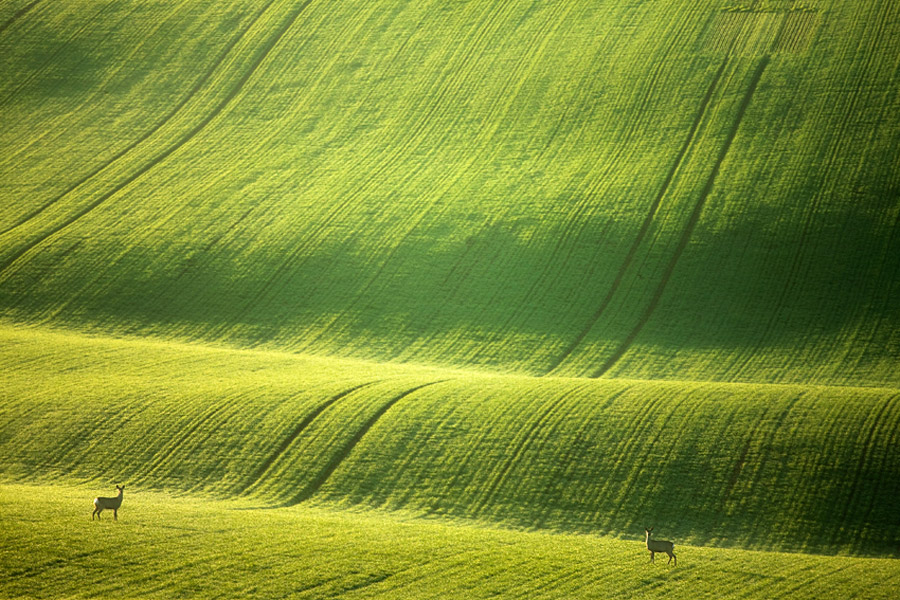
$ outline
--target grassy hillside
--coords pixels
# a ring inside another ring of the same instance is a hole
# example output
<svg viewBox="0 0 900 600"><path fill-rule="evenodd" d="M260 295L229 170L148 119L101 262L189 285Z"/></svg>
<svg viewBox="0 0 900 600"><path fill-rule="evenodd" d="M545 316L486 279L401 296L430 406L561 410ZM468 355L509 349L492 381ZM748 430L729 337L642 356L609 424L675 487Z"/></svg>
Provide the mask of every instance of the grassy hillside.
<svg viewBox="0 0 900 600"><path fill-rule="evenodd" d="M405 519L394 515L353 513L311 508L270 511L246 510L245 504L187 500L151 492L127 493L118 522L89 523L91 488L63 486L42 487L1 485L0 510L13 524L0 530L0 593L3 597L130 598L215 597L238 598L446 598L473 599L502 597L555 598L643 598L648 591L674 600L696 598L756 598L815 599L825 597L851 597L877 600L893 598L900 576L898 561L841 557L823 557L677 546L678 568L667 568L661 561L651 566L641 543L584 536L514 532Z"/></svg>
<svg viewBox="0 0 900 600"><path fill-rule="evenodd" d="M142 2L6 2L2 19L0 206L0 313L7 321L51 323L118 334L147 334L388 361L419 362L535 374L897 386L900 244L898 237L898 13L895 1L748 2L749 11L730 1L596 2L206 2L194 0L173 5Z"/></svg>
<svg viewBox="0 0 900 600"><path fill-rule="evenodd" d="M421 1L390 0L0 0L0 497L4 518L0 596L189 595L410 596L636 597L660 590L670 596L813 597L827 589L846 597L882 597L898 580L900 486L900 4L893 0ZM74 497L116 480L129 485L129 524L76 524ZM690 547L685 570L649 570L638 540L646 524ZM109 548L139 547L126 579L111 578ZM371 569L357 564L371 554L383 561Z"/></svg>
<svg viewBox="0 0 900 600"><path fill-rule="evenodd" d="M168 489L226 498L243 496L265 507L283 507L305 502L384 508L424 516L442 516L525 527L636 538L647 524L662 523L679 542L748 548L896 556L896 499L900 494L900 403L898 390L625 380L541 379L517 376L473 376L462 371L424 370L278 354L4 331L0 362L5 400L0 417L0 478L36 481L114 479L131 483L137 489Z"/></svg>

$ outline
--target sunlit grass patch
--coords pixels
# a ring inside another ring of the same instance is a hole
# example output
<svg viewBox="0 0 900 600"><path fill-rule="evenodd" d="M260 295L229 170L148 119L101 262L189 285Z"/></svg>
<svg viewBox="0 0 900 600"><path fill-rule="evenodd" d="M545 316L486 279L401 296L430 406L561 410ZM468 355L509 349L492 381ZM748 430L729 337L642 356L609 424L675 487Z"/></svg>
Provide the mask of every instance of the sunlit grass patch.
<svg viewBox="0 0 900 600"><path fill-rule="evenodd" d="M385 513L308 508L255 510L243 502L214 501L129 489L118 521L90 522L90 500L97 487L59 485L40 486L1 484L0 501L4 524L0 537L0 594L4 597L94 597L112 595L123 598L189 597L298 598L486 598L498 595L540 598L635 598L653 592L671 598L817 598L825 595L871 599L892 598L892 588L900 579L899 561L810 556L678 546L679 567L653 564L637 535L628 539L518 532L454 523L405 518Z"/></svg>

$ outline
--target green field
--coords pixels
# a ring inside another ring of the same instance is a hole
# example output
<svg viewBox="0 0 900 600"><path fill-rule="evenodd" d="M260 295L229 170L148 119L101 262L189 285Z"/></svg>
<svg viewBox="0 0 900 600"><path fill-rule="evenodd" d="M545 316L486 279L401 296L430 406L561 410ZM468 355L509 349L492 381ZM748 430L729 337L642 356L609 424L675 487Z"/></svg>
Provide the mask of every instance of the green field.
<svg viewBox="0 0 900 600"><path fill-rule="evenodd" d="M90 489L55 485L51 487L0 486L0 508L16 525L1 532L0 567L10 576L2 586L10 597L114 597L367 598L641 598L649 595L673 598L894 598L900 575L895 560L816 556L678 546L679 567L669 569L662 560L649 566L638 542L588 536L521 532L457 525L379 513L360 513L321 508L298 508L263 512L241 502L190 500L155 492L136 492L121 509L119 522L86 523L84 505L73 503L73 498L90 499ZM39 494L43 504L38 514L20 499ZM39 559L23 560L22 556L36 554Z"/></svg>
<svg viewBox="0 0 900 600"><path fill-rule="evenodd" d="M404 0L0 0L0 518L0 597L549 597L888 598L900 579L900 45L900 5L894 0L574 0L570 1ZM128 486L118 522L90 523L91 498L113 493L116 481ZM677 543L678 567L650 563L643 545L644 526Z"/></svg>

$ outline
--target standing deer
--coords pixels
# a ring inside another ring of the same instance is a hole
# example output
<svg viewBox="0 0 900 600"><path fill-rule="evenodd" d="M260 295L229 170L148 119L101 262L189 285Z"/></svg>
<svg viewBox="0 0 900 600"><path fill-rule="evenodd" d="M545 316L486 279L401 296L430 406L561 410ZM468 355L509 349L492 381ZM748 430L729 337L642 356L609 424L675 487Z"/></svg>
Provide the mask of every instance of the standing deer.
<svg viewBox="0 0 900 600"><path fill-rule="evenodd" d="M651 540L651 533L654 528L645 528L646 538L646 546L650 554L650 558L651 562L654 562L654 556L656 552L663 552L669 556L669 560L667 564L671 563L674 558L675 562L675 566L677 566L677 558L674 552L674 545L672 541L655 540Z"/></svg>
<svg viewBox="0 0 900 600"><path fill-rule="evenodd" d="M100 518L100 513L105 509L112 509L114 513L114 520L117 520L117 509L121 506L123 498L124 486L115 485L118 491L118 495L115 497L96 497L93 502L95 508L92 514L92 521L96 514L98 521Z"/></svg>

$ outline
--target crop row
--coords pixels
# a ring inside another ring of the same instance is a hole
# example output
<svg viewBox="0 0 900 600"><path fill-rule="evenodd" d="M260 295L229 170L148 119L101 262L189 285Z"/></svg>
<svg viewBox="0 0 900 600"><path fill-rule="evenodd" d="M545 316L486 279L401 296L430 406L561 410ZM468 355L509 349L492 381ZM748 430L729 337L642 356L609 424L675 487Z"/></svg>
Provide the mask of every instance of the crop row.
<svg viewBox="0 0 900 600"><path fill-rule="evenodd" d="M139 334L394 362L415 362L540 374L851 385L896 385L897 313L892 298L898 265L892 176L896 162L892 41L897 7L891 2L852 3L835 1L817 13L787 12L782 40L797 40L797 52L780 52L763 20L779 16L722 13L720 2L476 4L270 3L185 2L169 7L105 4L92 14L67 3L36 3L0 31L5 66L0 77L0 111L9 128L0 133L0 314L7 320L48 323L114 335ZM718 20L737 19L729 31L752 29L767 57L703 50Z"/></svg>

